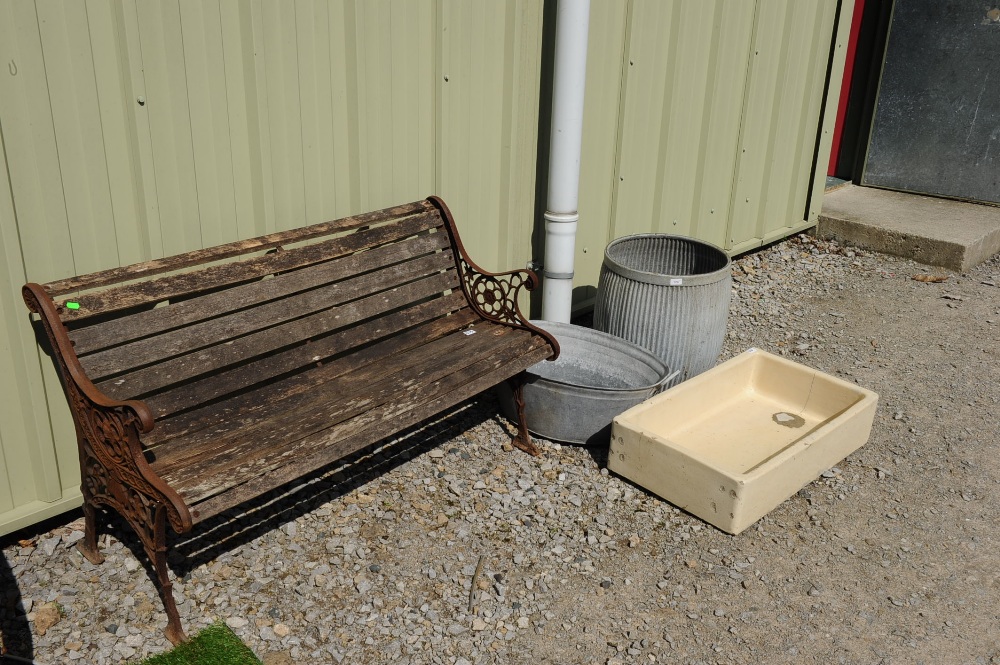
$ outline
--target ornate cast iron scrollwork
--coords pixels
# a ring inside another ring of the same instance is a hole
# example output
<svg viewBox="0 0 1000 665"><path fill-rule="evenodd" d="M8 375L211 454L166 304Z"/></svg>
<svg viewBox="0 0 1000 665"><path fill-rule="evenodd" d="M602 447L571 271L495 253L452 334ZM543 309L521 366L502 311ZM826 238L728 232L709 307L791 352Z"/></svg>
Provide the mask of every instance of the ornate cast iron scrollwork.
<svg viewBox="0 0 1000 665"><path fill-rule="evenodd" d="M80 436L81 464L83 491L91 493L88 500L95 505L102 504L114 508L134 527L147 549L154 547L149 535L144 533L145 527L151 525L156 507L160 505L167 507L167 518L172 528L179 533L190 528L162 491L149 482L137 467L133 451L141 449L137 419L134 413L127 409L110 409L97 407L79 393L74 385L66 388L71 398Z"/></svg>
<svg viewBox="0 0 1000 665"><path fill-rule="evenodd" d="M470 299L485 317L493 321L526 327L527 322L521 314L518 304L519 292L523 288L529 291L534 289L537 284L537 279L533 273L528 271L514 271L497 274L480 273L463 258L460 262L464 287Z"/></svg>
<svg viewBox="0 0 1000 665"><path fill-rule="evenodd" d="M548 360L555 360L559 354L559 344L554 336L531 323L520 311L519 302L521 289L532 291L540 284L537 276L532 270L520 270L498 273L493 273L483 270L469 258L460 239L454 219L447 205L437 195L427 199L438 209L447 228L458 265L462 287L469 302L482 316L491 321L529 330L545 338L554 351Z"/></svg>

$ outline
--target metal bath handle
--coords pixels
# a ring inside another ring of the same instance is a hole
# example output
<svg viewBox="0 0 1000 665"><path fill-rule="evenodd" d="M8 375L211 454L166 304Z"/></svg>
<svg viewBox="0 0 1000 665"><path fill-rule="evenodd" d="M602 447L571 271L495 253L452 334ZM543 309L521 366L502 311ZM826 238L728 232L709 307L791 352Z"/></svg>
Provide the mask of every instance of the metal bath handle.
<svg viewBox="0 0 1000 665"><path fill-rule="evenodd" d="M665 388L667 384L681 373L681 370L676 370L669 374L658 382L654 387L655 389L653 395L658 394L662 392Z"/></svg>

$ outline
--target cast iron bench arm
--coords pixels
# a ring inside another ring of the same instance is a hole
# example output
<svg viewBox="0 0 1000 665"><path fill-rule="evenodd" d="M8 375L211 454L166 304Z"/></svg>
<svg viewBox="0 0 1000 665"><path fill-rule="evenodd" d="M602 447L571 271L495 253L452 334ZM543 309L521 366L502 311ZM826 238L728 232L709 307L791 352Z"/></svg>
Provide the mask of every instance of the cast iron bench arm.
<svg viewBox="0 0 1000 665"><path fill-rule="evenodd" d="M29 310L38 315L52 347L54 358L65 388L81 445L81 462L94 473L84 475L94 487L88 488L100 502L110 504L128 517L150 509L149 499L166 507L168 520L175 531L181 533L192 529L192 518L183 500L150 467L144 456L140 436L153 430L154 418L148 406L141 400L116 400L106 395L91 382L79 361L53 300L41 285L29 282L22 288L22 295Z"/></svg>
<svg viewBox="0 0 1000 665"><path fill-rule="evenodd" d="M463 245L452 215L444 201L435 195L427 199L439 209L447 227L465 295L471 307L484 318L493 322L528 330L540 335L548 341L554 351L548 360L555 360L559 354L558 340L548 332L530 323L529 318L524 316L520 310L519 299L521 290L532 291L540 284L535 271L525 269L494 273L484 270L469 257Z"/></svg>

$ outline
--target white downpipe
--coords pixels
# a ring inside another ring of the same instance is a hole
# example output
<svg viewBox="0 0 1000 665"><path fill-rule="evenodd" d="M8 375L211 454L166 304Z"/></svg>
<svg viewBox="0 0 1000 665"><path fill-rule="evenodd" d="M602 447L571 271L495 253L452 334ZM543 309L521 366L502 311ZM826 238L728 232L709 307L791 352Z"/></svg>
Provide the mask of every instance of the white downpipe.
<svg viewBox="0 0 1000 665"><path fill-rule="evenodd" d="M571 313L576 229L578 221L578 201L590 4L590 0L558 0L556 19L555 53L549 171L545 223L545 244L543 281L542 320L569 323Z"/></svg>

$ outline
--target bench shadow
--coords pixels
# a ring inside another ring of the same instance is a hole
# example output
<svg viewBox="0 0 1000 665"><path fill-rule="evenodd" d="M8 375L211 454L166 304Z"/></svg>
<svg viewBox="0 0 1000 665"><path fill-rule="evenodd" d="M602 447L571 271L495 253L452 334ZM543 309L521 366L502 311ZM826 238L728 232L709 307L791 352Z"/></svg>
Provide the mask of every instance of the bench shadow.
<svg viewBox="0 0 1000 665"><path fill-rule="evenodd" d="M179 535L169 533L168 566L177 578L185 581L192 571L224 554L249 543L259 537L318 508L325 503L343 496L385 473L460 436L468 430L489 420L498 408L491 393L485 393L461 403L436 417L363 449L319 471L315 472L198 524L190 533ZM149 578L155 583L156 578L151 564L146 557L140 540L124 520L116 514L98 511L99 534L109 534L121 542L143 564Z"/></svg>
<svg viewBox="0 0 1000 665"><path fill-rule="evenodd" d="M33 640L28 620L23 610L22 597L20 589L11 567L4 554L0 550L0 663L15 662L13 658L30 661L33 657ZM9 660L3 656L14 657Z"/></svg>

